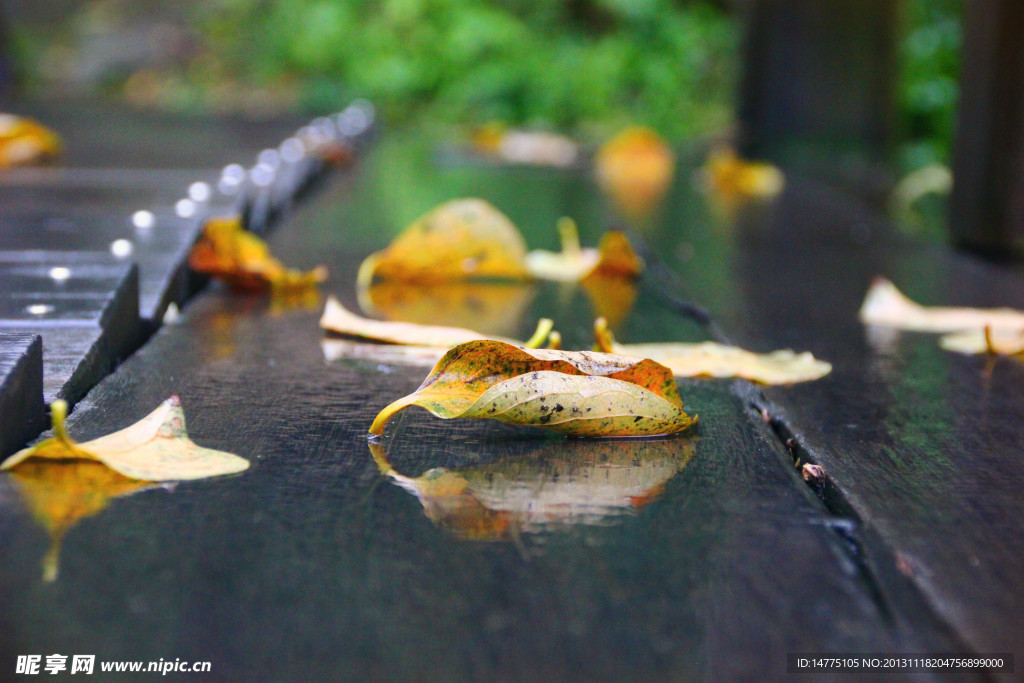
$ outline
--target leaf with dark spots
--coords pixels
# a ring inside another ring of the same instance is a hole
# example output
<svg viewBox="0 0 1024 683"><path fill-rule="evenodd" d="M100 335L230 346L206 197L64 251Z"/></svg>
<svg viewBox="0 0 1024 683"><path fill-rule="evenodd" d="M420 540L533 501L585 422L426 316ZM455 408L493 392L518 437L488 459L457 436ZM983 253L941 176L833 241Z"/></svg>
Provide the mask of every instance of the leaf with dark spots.
<svg viewBox="0 0 1024 683"><path fill-rule="evenodd" d="M381 435L389 418L411 405L421 406L439 418L489 418L517 425L541 426L575 436L644 436L675 433L684 430L694 422L685 412L671 370L651 360L596 352L569 352L546 349L528 349L493 340L467 342L454 347L442 358L415 392L392 403L380 412L370 428L370 434Z"/></svg>

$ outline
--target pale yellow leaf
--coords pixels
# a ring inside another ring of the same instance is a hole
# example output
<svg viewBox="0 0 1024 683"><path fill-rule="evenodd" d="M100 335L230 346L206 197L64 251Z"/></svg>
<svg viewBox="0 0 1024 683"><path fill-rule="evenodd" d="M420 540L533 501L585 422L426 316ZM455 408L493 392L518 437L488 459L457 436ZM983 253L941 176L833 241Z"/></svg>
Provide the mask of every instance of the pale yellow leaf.
<svg viewBox="0 0 1024 683"><path fill-rule="evenodd" d="M445 349L467 341L490 338L470 329L390 321L379 321L358 316L347 309L334 296L329 296L320 323L321 328L336 334L394 344L435 347ZM516 340L504 339L502 341L518 344Z"/></svg>
<svg viewBox="0 0 1024 683"><path fill-rule="evenodd" d="M901 293L891 281L879 276L872 284L861 307L859 315L862 322L869 325L889 327L910 331L944 333L974 330L979 332L988 326L994 331L1003 329L1013 331L1024 329L1024 312L1008 308L988 309L943 307L924 307L914 302Z"/></svg>
<svg viewBox="0 0 1024 683"><path fill-rule="evenodd" d="M129 478L145 481L191 480L239 472L248 468L248 461L232 454L198 446L189 439L185 427L184 414L177 396L172 396L149 415L129 427L97 439L79 444L71 440L65 432L63 421L66 405L61 401L55 401L52 407L54 437L45 440L10 457L1 465L0 469L11 469L31 458L41 458L59 460L96 460Z"/></svg>
<svg viewBox="0 0 1024 683"><path fill-rule="evenodd" d="M985 353L1003 355L1024 355L1024 328L1012 329L997 328L991 329L972 330L944 335L940 340L941 347L947 350L964 354L981 354Z"/></svg>
<svg viewBox="0 0 1024 683"><path fill-rule="evenodd" d="M652 359L670 368L675 376L686 377L710 377L721 378L738 377L766 384L788 384L816 380L830 373L832 365L817 359L809 352L798 353L788 349L759 354L734 346L723 345L715 342L620 344L614 341L603 320L599 319L595 323L595 336L598 348L607 351Z"/></svg>

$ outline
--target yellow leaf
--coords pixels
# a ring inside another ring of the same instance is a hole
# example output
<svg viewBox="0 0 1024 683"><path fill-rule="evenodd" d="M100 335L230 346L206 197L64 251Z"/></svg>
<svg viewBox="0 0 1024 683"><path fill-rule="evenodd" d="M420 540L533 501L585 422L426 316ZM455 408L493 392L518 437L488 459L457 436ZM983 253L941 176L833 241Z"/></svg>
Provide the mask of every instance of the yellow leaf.
<svg viewBox="0 0 1024 683"><path fill-rule="evenodd" d="M361 317L349 311L334 296L329 296L319 325L327 331L346 336L388 343L441 348L446 349L464 342L491 338L469 329L377 320ZM539 346L543 342L551 328L552 320L541 319L533 339L525 343L530 346ZM512 344L520 344L517 340L504 339L500 340Z"/></svg>
<svg viewBox="0 0 1024 683"><path fill-rule="evenodd" d="M710 153L702 173L708 188L718 197L727 203L735 203L750 199L776 197L784 188L785 180L782 172L776 167L768 163L748 161L738 156L735 151L727 147L718 147Z"/></svg>
<svg viewBox="0 0 1024 683"><path fill-rule="evenodd" d="M618 516L632 513L661 496L666 483L687 465L695 449L695 439L653 439L604 440L599 442L561 441L520 457L502 459L492 463L455 470L435 468L418 477L407 477L395 471L387 460L382 443L369 443L371 453L383 474L419 499L428 518L463 539L507 541L517 533L538 533L583 524L602 524Z"/></svg>
<svg viewBox="0 0 1024 683"><path fill-rule="evenodd" d="M379 436L390 417L408 406L419 405L440 418L488 418L519 425L543 427L575 436L644 436L675 433L688 427L694 421L686 415L673 378L668 368L649 360L596 352L569 352L546 349L527 349L499 341L485 340L464 343L448 351L416 391L384 408L373 422L369 433Z"/></svg>
<svg viewBox="0 0 1024 683"><path fill-rule="evenodd" d="M1024 354L1024 328L1010 329L986 327L980 330L972 330L944 335L940 340L941 347L947 350L964 354L977 354L1018 355Z"/></svg>
<svg viewBox="0 0 1024 683"><path fill-rule="evenodd" d="M84 518L99 514L113 499L155 486L150 483L128 478L97 461L83 460L58 461L33 458L19 464L9 474L17 485L32 515L50 536L51 545L43 560L43 578L47 581L56 580L58 572L60 545L66 532Z"/></svg>
<svg viewBox="0 0 1024 683"><path fill-rule="evenodd" d="M506 163L563 168L571 166L578 158L578 145L563 135L542 131L508 129L501 123L492 122L474 131L471 140L477 152L497 159Z"/></svg>
<svg viewBox="0 0 1024 683"><path fill-rule="evenodd" d="M989 309L943 307L924 307L912 301L904 295L887 279L878 276L872 284L859 311L860 320L865 324L918 332L947 333L972 330L979 332L987 326L995 330L1019 331L1024 328L1024 312L1007 308Z"/></svg>
<svg viewBox="0 0 1024 683"><path fill-rule="evenodd" d="M557 223L563 250L557 253L544 250L532 250L526 257L527 268L533 276L542 279L566 282L579 282L591 276L634 278L642 274L644 263L634 251L627 237L620 231L609 231L602 239L599 249L581 248L576 224L572 219L564 217Z"/></svg>
<svg viewBox="0 0 1024 683"><path fill-rule="evenodd" d="M756 354L738 347L719 344L714 342L682 343L619 344L614 341L605 321L599 318L595 323L596 347L604 351L650 358L669 367L675 376L690 377L704 376L717 378L738 377L766 384L787 384L816 380L828 374L832 370L829 363L815 359L810 352L797 353L790 350L779 350L764 354Z"/></svg>
<svg viewBox="0 0 1024 683"><path fill-rule="evenodd" d="M597 178L600 186L611 198L622 213L631 218L642 219L648 216L658 205L671 184L674 173L675 155L671 148L653 130L643 127L630 127L602 145L595 158Z"/></svg>
<svg viewBox="0 0 1024 683"><path fill-rule="evenodd" d="M240 216L210 218L204 226L202 235L189 254L189 265L195 271L211 275L222 280L234 289L249 291L272 291L286 296L315 289L316 285L326 280L327 272L323 265L305 273L287 268L271 255L269 247L262 239L242 227Z"/></svg>
<svg viewBox="0 0 1024 683"><path fill-rule="evenodd" d="M240 472L248 468L248 461L232 454L198 446L188 438L185 428L184 414L178 396L172 396L149 415L127 428L85 443L79 444L70 439L65 431L64 422L67 406L63 401L55 401L51 406L54 436L15 454L0 465L3 470L18 467L30 459L75 460L91 460L100 462L128 478L145 481L192 480Z"/></svg>
<svg viewBox="0 0 1024 683"><path fill-rule="evenodd" d="M447 282L468 279L521 280L530 278L524 263L526 251L525 242L514 224L497 209L482 199L469 198L449 201L435 208L409 225L385 250L372 254L361 264L358 277L360 285L366 287L378 279L410 282Z"/></svg>
<svg viewBox="0 0 1024 683"><path fill-rule="evenodd" d="M60 154L62 147L60 139L54 132L34 120L9 114L0 113L0 169L15 166L31 164L54 157Z"/></svg>

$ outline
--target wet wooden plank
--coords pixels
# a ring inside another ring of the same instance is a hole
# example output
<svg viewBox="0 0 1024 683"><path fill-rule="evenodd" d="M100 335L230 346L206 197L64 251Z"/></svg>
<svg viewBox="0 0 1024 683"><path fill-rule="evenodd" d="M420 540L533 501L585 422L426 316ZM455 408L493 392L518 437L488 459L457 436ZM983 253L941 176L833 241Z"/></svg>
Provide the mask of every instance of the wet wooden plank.
<svg viewBox="0 0 1024 683"><path fill-rule="evenodd" d="M139 316L138 273L134 265L119 263L112 255L89 252L18 252L0 252L0 331L37 333L43 337L44 393L47 402L60 397L73 404L142 342L142 329Z"/></svg>
<svg viewBox="0 0 1024 683"><path fill-rule="evenodd" d="M662 441L569 441L482 422L453 423L410 412L386 439L387 455L398 470L415 477L440 465L473 482L476 503L454 509L382 479L367 448L366 429L379 408L415 387L427 371L372 361L326 362L320 346L319 305L291 307L216 290L196 300L179 325L166 328L87 396L70 420L73 436L89 439L136 420L171 393L181 394L192 436L199 443L249 457L253 469L239 476L144 492L113 501L99 516L65 533L57 591L39 594L39 561L49 541L12 502L0 586L17 648L101 652L108 657L136 658L150 648L169 647L212 662L226 678L337 678L509 680L530 678L608 680L782 678L788 651L920 651L961 649L961 643L931 612L910 581L885 581L866 569L840 532L850 521L829 513L799 479L780 441L724 382L685 382L686 405L702 417L697 432ZM333 202L364 202L371 213L381 175L369 174L331 186L271 238L276 249L298 268L324 260L334 269L329 289L353 307L359 223L339 223ZM558 287L538 290L509 334L525 336L537 314L559 302ZM579 346L589 325L589 309L565 306L560 324ZM641 300L635 315L678 331L680 323ZM123 604L133 604L131 621L98 617ZM0 478L11 502L17 484Z"/></svg>
<svg viewBox="0 0 1024 683"><path fill-rule="evenodd" d="M31 439L38 435L46 425L45 407L43 403L43 370L41 337L32 334L0 332L0 414L3 418L0 422L0 459L20 449Z"/></svg>
<svg viewBox="0 0 1024 683"><path fill-rule="evenodd" d="M726 298L712 292L697 263L678 266L698 298L716 298L718 319L737 342L761 350L788 347L810 351L834 364L833 374L822 380L789 388L765 388L762 398L785 438L793 438L798 457L823 465L836 488L831 504L861 518L867 533L892 550L890 567L919 586L936 612L979 652L1020 652L1024 646L1019 624L1024 622L1024 559L1024 511L1019 494L1024 480L1020 459L1024 433L1024 365L1007 358L988 368L984 358L957 355L941 350L935 336L864 327L856 315L873 276L885 275L922 304L1024 307L1024 282L1017 276L939 247L902 243L885 235L884 223L864 208L851 210L848 200L818 201L821 190L795 180L774 211L742 222L730 271L734 288Z"/></svg>

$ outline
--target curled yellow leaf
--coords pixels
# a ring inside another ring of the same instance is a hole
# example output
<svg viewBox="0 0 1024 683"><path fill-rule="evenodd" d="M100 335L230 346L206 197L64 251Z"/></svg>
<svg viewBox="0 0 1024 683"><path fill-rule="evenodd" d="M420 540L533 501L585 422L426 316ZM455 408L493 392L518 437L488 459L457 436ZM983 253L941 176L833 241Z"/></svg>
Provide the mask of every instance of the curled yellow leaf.
<svg viewBox="0 0 1024 683"><path fill-rule="evenodd" d="M879 276L873 282L866 296L859 313L860 320L866 324L919 332L946 333L974 330L979 333L984 329L1018 331L1024 328L1024 312L1008 308L988 309L948 307L925 307L914 302L901 293L892 282Z"/></svg>
<svg viewBox="0 0 1024 683"><path fill-rule="evenodd" d="M0 112L0 169L15 166L31 164L57 156L61 152L62 146L60 139L53 131L34 120Z"/></svg>
<svg viewBox="0 0 1024 683"><path fill-rule="evenodd" d="M725 345L714 342L622 344L615 342L605 320L598 318L595 322L596 347L603 351L650 358L669 367L674 375L684 377L712 377L719 378L738 377L766 384L788 384L816 380L831 372L831 364L817 359L809 352L798 353L788 349L774 351L766 354L757 354L738 347Z"/></svg>
<svg viewBox="0 0 1024 683"><path fill-rule="evenodd" d="M408 406L417 405L442 418L487 418L518 425L542 427L575 436L644 436L675 433L687 428L694 420L687 416L671 373L667 368L651 360L593 352L570 352L547 349L528 349L493 340L466 342L449 350L415 392L394 402L379 413L370 428L370 434L380 435L389 419Z"/></svg>
<svg viewBox="0 0 1024 683"><path fill-rule="evenodd" d="M67 407L64 401L55 401L51 406L54 436L15 454L1 464L0 469L11 469L32 458L59 460L91 460L100 462L128 478L143 481L164 481L191 480L240 472L248 468L249 462L233 454L198 446L187 437L184 415L178 396L172 396L142 420L124 429L85 443L76 443L66 433L64 422Z"/></svg>
<svg viewBox="0 0 1024 683"><path fill-rule="evenodd" d="M524 262L526 251L525 242L515 225L494 206L479 198L463 198L444 203L414 221L385 249L370 255L360 266L358 277L359 285L365 287L377 280L389 280L411 282L446 282L467 279L521 280L530 278Z"/></svg>
<svg viewBox="0 0 1024 683"><path fill-rule="evenodd" d="M326 280L328 271L322 265L305 272L288 268L271 255L269 246L259 237L243 228L240 216L210 218L204 226L202 234L189 254L189 265L193 270L221 279L234 289L246 291L267 291L288 295L315 289L316 285Z"/></svg>

